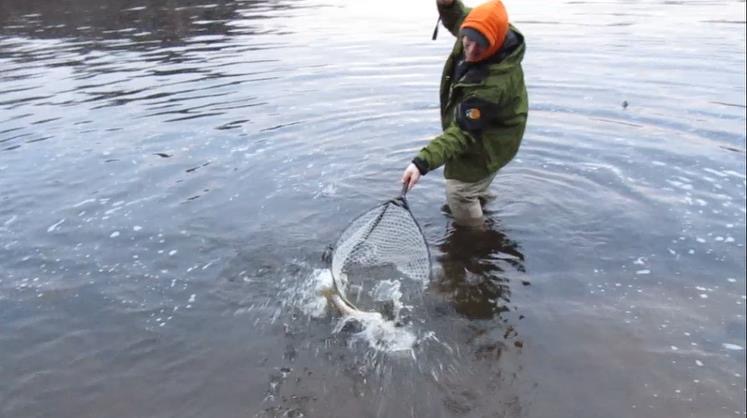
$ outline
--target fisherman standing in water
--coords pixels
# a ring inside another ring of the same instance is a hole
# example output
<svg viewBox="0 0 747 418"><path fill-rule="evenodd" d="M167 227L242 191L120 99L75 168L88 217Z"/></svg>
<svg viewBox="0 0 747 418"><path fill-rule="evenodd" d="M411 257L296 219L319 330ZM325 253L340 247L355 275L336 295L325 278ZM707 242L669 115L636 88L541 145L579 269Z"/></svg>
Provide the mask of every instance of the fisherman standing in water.
<svg viewBox="0 0 747 418"><path fill-rule="evenodd" d="M509 23L505 8L501 0L493 0L472 9L465 7L461 0L436 0L441 22L457 39L443 70L440 87L441 120L443 132L423 148L404 171L401 181L412 188L424 174L445 164L447 202L456 224L479 228L484 222L482 204L493 198L488 189L499 169L506 165L516 154L525 130L528 108L528 100L521 63L525 50L524 36Z"/></svg>

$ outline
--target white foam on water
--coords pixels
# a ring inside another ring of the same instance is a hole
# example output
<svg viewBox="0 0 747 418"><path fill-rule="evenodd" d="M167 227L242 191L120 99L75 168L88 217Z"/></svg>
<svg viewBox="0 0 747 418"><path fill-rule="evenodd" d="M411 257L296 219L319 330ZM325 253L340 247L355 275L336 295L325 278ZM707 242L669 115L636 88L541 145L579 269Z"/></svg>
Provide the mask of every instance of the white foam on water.
<svg viewBox="0 0 747 418"><path fill-rule="evenodd" d="M86 199L72 206L75 208L88 204L88 203L92 203L96 201L95 199Z"/></svg>
<svg viewBox="0 0 747 418"><path fill-rule="evenodd" d="M374 300L379 301L386 301L390 300L401 301L402 293L400 289L401 283L397 280L380 280L374 287L371 292Z"/></svg>
<svg viewBox="0 0 747 418"><path fill-rule="evenodd" d="M679 181L673 180L666 180L666 182L673 186L682 190L693 190L693 186L690 184Z"/></svg>
<svg viewBox="0 0 747 418"><path fill-rule="evenodd" d="M61 220L54 224L49 227L48 226L47 232L52 232L56 230L61 224L65 222L65 219L61 219Z"/></svg>
<svg viewBox="0 0 747 418"><path fill-rule="evenodd" d="M722 171L727 175L741 179L743 179L747 178L747 177L745 174L741 173L731 170L725 170L727 171Z"/></svg>
<svg viewBox="0 0 747 418"><path fill-rule="evenodd" d="M728 175L720 171L718 171L714 169L708 168L704 168L703 170L719 177L727 177Z"/></svg>
<svg viewBox="0 0 747 418"><path fill-rule="evenodd" d="M413 331L407 327L400 327L396 326L394 321L385 320L379 312L359 312L343 316L335 328L333 332L340 332L349 322L356 321L362 325L362 330L352 335L352 342L360 341L367 343L370 348L380 351L393 353L411 351L417 341L417 338Z"/></svg>
<svg viewBox="0 0 747 418"><path fill-rule="evenodd" d="M723 343L722 345L725 349L735 351L741 351L745 349L741 346L735 344L727 343Z"/></svg>
<svg viewBox="0 0 747 418"><path fill-rule="evenodd" d="M110 215L116 212L117 212L123 208L121 206L117 206L113 208L105 211L104 214L106 215Z"/></svg>
<svg viewBox="0 0 747 418"><path fill-rule="evenodd" d="M401 281L397 280L382 280L378 282L370 292L373 299L378 302L386 302L390 301L393 302L393 312L395 320L400 318L400 314L403 308L410 308L410 306L404 305L402 302L403 293L401 290Z"/></svg>
<svg viewBox="0 0 747 418"><path fill-rule="evenodd" d="M337 187L333 184L322 185L320 182L320 189L312 198L317 199L323 197L331 197L336 196L337 192Z"/></svg>
<svg viewBox="0 0 747 418"><path fill-rule="evenodd" d="M358 331L352 333L350 343L354 344L360 342L367 344L371 349L389 353L411 352L418 340L416 334L410 326L396 326L396 317L403 306L401 302L402 295L399 281L393 280L382 280L371 290L374 300L381 301L393 301L395 308L395 320L388 320L377 312L367 312L352 310L341 313L341 317L331 332L338 333L344 330L348 324L358 323ZM338 311L326 295L333 291L333 281L331 273L328 269L315 269L300 287L296 305L307 315L318 318L326 315L330 308Z"/></svg>
<svg viewBox="0 0 747 418"><path fill-rule="evenodd" d="M316 318L320 318L326 315L328 302L323 292L333 288L333 283L330 271L326 269L318 269L313 271L311 275L301 284L297 298L296 304L299 309L307 315Z"/></svg>

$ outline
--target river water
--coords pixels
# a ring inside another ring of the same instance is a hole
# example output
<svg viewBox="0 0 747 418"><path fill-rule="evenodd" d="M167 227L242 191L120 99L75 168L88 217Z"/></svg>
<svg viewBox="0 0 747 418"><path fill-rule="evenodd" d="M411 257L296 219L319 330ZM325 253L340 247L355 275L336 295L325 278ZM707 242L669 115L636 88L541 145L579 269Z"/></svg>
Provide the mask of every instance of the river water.
<svg viewBox="0 0 747 418"><path fill-rule="evenodd" d="M499 197L489 206L490 230L476 233L453 228L445 211L442 172L429 173L408 197L430 245L434 272L407 325L347 323L327 308L318 291L328 276L322 254L355 215L398 193L401 169L438 130L437 82L453 38L442 28L436 42L430 38L437 15L433 2L338 0L110 0L0 1L0 417L728 417L745 415L745 1L721 0L506 1L511 18L528 39L524 68L531 102L529 124L519 156L498 175L492 189Z"/></svg>

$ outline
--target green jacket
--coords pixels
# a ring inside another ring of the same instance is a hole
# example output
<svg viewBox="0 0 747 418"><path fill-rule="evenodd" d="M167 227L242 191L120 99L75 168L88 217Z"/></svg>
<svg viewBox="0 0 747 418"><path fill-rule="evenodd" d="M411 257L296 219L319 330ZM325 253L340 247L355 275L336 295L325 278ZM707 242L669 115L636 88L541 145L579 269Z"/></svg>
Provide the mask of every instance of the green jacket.
<svg viewBox="0 0 747 418"><path fill-rule="evenodd" d="M445 164L445 178L469 182L474 182L493 174L509 162L517 152L526 127L528 107L528 100L521 63L525 50L524 36L511 25L503 48L493 56L483 61L468 65L467 71L456 80L452 79L458 62L463 55L463 47L459 37L445 64L440 85L440 102L443 133L435 138L421 150L413 161L423 174ZM462 22L471 9L464 6L460 0L455 0L450 7L438 6L441 20L446 28L457 37Z"/></svg>

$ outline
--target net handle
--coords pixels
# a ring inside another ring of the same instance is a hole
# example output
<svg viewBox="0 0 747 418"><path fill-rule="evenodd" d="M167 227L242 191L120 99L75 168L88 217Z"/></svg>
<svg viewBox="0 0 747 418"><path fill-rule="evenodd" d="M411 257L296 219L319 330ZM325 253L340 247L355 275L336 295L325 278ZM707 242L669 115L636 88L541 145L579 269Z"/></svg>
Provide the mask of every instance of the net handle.
<svg viewBox="0 0 747 418"><path fill-rule="evenodd" d="M409 211L409 205L406 199L406 195L408 191L408 184L406 181L402 186L399 196L388 201L386 202L388 203L392 203L396 205L401 206L405 208Z"/></svg>

